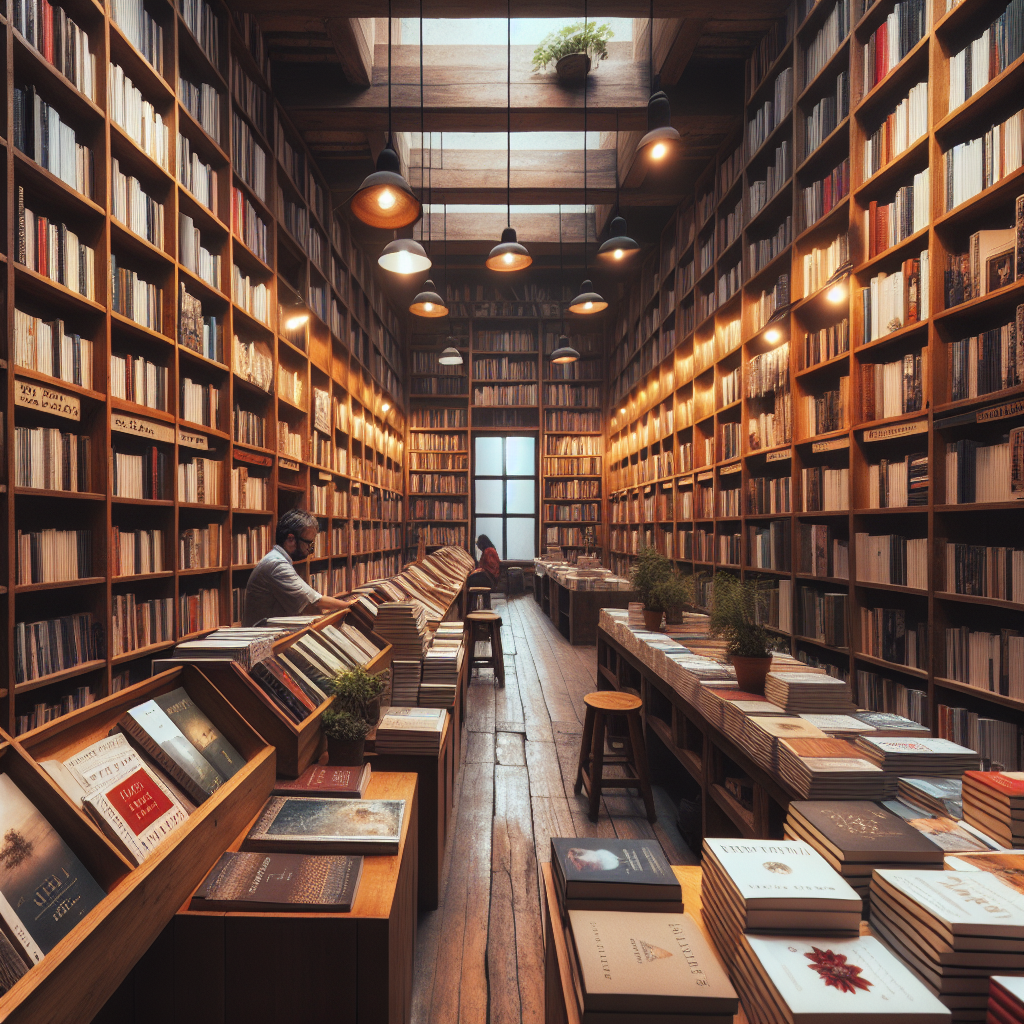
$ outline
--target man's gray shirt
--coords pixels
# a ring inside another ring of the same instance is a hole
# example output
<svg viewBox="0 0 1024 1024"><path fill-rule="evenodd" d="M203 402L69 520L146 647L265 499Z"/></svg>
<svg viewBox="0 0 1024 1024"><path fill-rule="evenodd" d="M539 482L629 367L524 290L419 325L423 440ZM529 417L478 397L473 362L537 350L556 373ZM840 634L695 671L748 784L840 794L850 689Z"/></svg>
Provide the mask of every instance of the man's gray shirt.
<svg viewBox="0 0 1024 1024"><path fill-rule="evenodd" d="M324 596L307 584L296 572L289 554L281 545L275 545L263 558L252 571L246 588L243 621L243 625L251 626L265 618L276 616L290 616L302 614L310 604L316 604Z"/></svg>

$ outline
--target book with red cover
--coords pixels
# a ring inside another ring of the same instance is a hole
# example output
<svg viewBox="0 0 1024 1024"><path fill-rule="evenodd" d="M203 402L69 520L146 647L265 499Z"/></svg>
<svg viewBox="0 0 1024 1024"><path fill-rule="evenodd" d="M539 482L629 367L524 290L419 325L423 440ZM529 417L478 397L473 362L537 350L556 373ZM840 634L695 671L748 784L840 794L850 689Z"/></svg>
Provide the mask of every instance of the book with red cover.
<svg viewBox="0 0 1024 1024"><path fill-rule="evenodd" d="M312 765L295 779L278 779L273 790L273 795L294 796L335 796L341 798L360 798L364 795L372 773L371 765L367 763L360 768L317 764Z"/></svg>
<svg viewBox="0 0 1024 1024"><path fill-rule="evenodd" d="M1018 772L996 772L966 771L964 777L989 791L992 798L1015 808L1019 806L1024 807L1024 773Z"/></svg>

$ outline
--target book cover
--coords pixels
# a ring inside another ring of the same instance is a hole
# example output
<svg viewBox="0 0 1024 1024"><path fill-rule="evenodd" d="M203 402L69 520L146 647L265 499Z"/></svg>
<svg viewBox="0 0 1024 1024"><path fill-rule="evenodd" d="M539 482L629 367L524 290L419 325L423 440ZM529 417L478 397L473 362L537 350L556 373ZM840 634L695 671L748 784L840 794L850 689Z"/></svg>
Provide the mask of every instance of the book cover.
<svg viewBox="0 0 1024 1024"><path fill-rule="evenodd" d="M928 812L897 799L883 801L883 806L901 818L947 853L966 852L980 852L992 849L993 841L983 841L981 836L967 830L960 822L941 815L930 815Z"/></svg>
<svg viewBox="0 0 1024 1024"><path fill-rule="evenodd" d="M1013 805L1024 804L1024 772L996 772L966 771L964 777L987 789L1000 799Z"/></svg>
<svg viewBox="0 0 1024 1024"><path fill-rule="evenodd" d="M314 912L349 912L352 908L363 868L363 858L359 856L332 856L279 853L228 852L221 857L192 898L189 909L228 912L260 912L293 909Z"/></svg>
<svg viewBox="0 0 1024 1024"><path fill-rule="evenodd" d="M49 823L6 774L0 774L0 907L0 913L14 938L33 961L38 962L107 895Z"/></svg>
<svg viewBox="0 0 1024 1024"><path fill-rule="evenodd" d="M405 807L405 801L375 800L342 800L320 797L273 796L267 803L261 815L246 837L245 845L248 850L266 851L343 853L347 852L398 853Z"/></svg>
<svg viewBox="0 0 1024 1024"><path fill-rule="evenodd" d="M681 887L658 842L649 840L635 840L572 838L551 838L551 859L556 878L567 899L658 899L677 902L682 900Z"/></svg>
<svg viewBox="0 0 1024 1024"><path fill-rule="evenodd" d="M965 852L946 857L946 870L981 872L987 872L1020 894L1024 894L1024 853L1016 851L987 851L983 852Z"/></svg>
<svg viewBox="0 0 1024 1024"><path fill-rule="evenodd" d="M245 763L244 759L203 712L195 705L183 687L154 698L155 702L192 745L225 779L231 778Z"/></svg>
<svg viewBox="0 0 1024 1024"><path fill-rule="evenodd" d="M273 790L273 795L320 796L332 796L342 798L360 798L364 794L372 773L371 765L367 762L361 768L314 764L309 767L295 779L278 779Z"/></svg>
<svg viewBox="0 0 1024 1024"><path fill-rule="evenodd" d="M568 916L573 949L580 977L583 1012L625 1013L735 1014L739 1000L719 959L690 915L570 910Z"/></svg>
<svg viewBox="0 0 1024 1024"><path fill-rule="evenodd" d="M803 820L827 842L845 863L882 863L889 862L908 863L918 861L941 864L943 855L942 850L903 819L873 801L793 801L789 806L790 813Z"/></svg>

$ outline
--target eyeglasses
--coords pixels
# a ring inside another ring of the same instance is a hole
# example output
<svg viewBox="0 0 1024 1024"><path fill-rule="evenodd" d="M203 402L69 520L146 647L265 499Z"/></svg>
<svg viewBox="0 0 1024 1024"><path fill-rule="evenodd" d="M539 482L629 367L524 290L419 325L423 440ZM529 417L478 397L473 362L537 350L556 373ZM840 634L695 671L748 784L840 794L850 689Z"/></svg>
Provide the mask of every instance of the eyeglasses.
<svg viewBox="0 0 1024 1024"><path fill-rule="evenodd" d="M314 546L316 534L311 540L305 538L300 535L296 535L296 541L304 546L308 550Z"/></svg>

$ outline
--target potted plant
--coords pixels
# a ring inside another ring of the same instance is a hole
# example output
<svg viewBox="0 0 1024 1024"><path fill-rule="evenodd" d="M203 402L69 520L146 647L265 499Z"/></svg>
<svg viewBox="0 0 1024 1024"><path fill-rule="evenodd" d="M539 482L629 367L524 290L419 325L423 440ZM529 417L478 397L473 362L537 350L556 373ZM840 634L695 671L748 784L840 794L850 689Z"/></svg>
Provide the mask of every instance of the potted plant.
<svg viewBox="0 0 1024 1024"><path fill-rule="evenodd" d="M657 586L674 575L673 565L671 560L653 547L645 547L640 552L630 571L630 582L638 597L644 604L644 618L647 628L653 630L660 629L662 618L665 608L658 595Z"/></svg>
<svg viewBox="0 0 1024 1024"><path fill-rule="evenodd" d="M358 766L363 765L365 738L371 727L367 721L354 715L346 710L329 707L324 712L322 718L322 726L327 739L328 763L332 765Z"/></svg>
<svg viewBox="0 0 1024 1024"><path fill-rule="evenodd" d="M360 666L341 673L331 680L330 691L333 697L332 705L325 710L322 719L323 730L327 738L329 763L344 765L362 764L365 736L380 718L380 700L386 686L387 671L374 674Z"/></svg>
<svg viewBox="0 0 1024 1024"><path fill-rule="evenodd" d="M559 79L564 82L582 82L595 64L608 57L607 44L614 34L608 23L599 24L588 20L565 26L548 34L535 49L532 62L534 72L543 72L552 61Z"/></svg>
<svg viewBox="0 0 1024 1024"><path fill-rule="evenodd" d="M655 595L657 602L663 607L668 624L678 623L682 621L681 614L686 607L693 605L694 589L694 578L691 574L685 576L674 572L671 576L656 584Z"/></svg>
<svg viewBox="0 0 1024 1024"><path fill-rule="evenodd" d="M710 634L728 641L727 649L736 672L738 686L747 692L763 694L767 675L777 642L762 622L760 611L764 606L770 584L763 580L741 580L730 573L715 573L711 595Z"/></svg>

